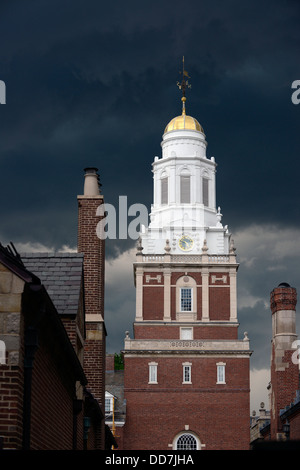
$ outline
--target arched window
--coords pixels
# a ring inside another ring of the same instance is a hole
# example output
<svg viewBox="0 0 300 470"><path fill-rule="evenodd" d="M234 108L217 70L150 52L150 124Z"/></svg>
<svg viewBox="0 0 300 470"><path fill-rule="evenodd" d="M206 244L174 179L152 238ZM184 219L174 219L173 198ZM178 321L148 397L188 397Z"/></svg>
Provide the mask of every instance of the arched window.
<svg viewBox="0 0 300 470"><path fill-rule="evenodd" d="M183 434L182 434L177 438L175 450L198 450L199 446L198 441L194 435L189 433L185 433Z"/></svg>

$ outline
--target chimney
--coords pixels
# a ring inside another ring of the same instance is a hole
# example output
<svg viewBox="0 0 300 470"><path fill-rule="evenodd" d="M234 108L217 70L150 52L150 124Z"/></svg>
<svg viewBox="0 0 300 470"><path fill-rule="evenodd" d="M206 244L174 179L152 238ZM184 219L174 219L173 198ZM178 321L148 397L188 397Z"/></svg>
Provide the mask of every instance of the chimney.
<svg viewBox="0 0 300 470"><path fill-rule="evenodd" d="M105 253L105 241L97 236L96 229L101 217L97 215L97 210L100 204L104 204L104 199L100 192L99 176L97 172L97 168L90 167L84 169L84 194L77 196L78 204L78 252L84 254L84 293L86 333L84 355L84 369L88 382L87 387L101 406L104 417L105 413L105 343L106 333L104 321L104 275ZM104 449L104 421L97 439L100 449Z"/></svg>
<svg viewBox="0 0 300 470"><path fill-rule="evenodd" d="M96 215L99 205L104 204L104 199L100 192L99 176L97 172L97 168L91 168L85 168L84 183L84 194L77 197L78 201L78 252L85 254L84 255L85 287L85 306L86 320L90 319L90 315L97 315L97 319L104 319L104 269L105 247L105 242L97 236L97 226L102 217Z"/></svg>
<svg viewBox="0 0 300 470"><path fill-rule="evenodd" d="M84 195L87 196L96 196L100 195L100 190L99 177L98 172L97 174L98 169L94 167L84 168L85 173L84 190Z"/></svg>
<svg viewBox="0 0 300 470"><path fill-rule="evenodd" d="M114 371L115 367L114 363L115 359L115 358L114 354L107 354L106 357L106 371Z"/></svg>
<svg viewBox="0 0 300 470"><path fill-rule="evenodd" d="M277 440L282 438L282 424L279 417L280 410L283 409L295 399L298 387L299 373L299 368L298 363L293 362L292 357L295 350L292 345L297 338L296 331L296 314L297 290L286 283L282 283L276 288L272 290L270 297L270 303L272 314L272 330L271 373L271 439Z"/></svg>

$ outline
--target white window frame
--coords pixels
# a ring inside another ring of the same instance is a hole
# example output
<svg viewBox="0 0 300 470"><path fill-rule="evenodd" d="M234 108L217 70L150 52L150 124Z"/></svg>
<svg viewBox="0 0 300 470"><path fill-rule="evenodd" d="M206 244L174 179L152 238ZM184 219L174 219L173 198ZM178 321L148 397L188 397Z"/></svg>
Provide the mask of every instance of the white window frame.
<svg viewBox="0 0 300 470"><path fill-rule="evenodd" d="M192 340L193 338L193 327L180 327L180 339L185 340ZM189 334L186 334L187 333Z"/></svg>
<svg viewBox="0 0 300 470"><path fill-rule="evenodd" d="M190 384L192 383L191 378L191 370L192 364L188 362L186 362L182 364L183 368L183 380L182 384ZM187 376L186 374L187 372ZM188 377L188 381L187 379Z"/></svg>
<svg viewBox="0 0 300 470"><path fill-rule="evenodd" d="M109 415L112 414L113 410L113 401L114 397L111 393L106 391L105 394L105 415ZM109 411L106 408L106 404L109 399L110 404Z"/></svg>
<svg viewBox="0 0 300 470"><path fill-rule="evenodd" d="M157 378L157 369L158 363L154 362L151 362L148 364L149 368L149 379L148 383L151 384L156 384L158 383Z"/></svg>
<svg viewBox="0 0 300 470"><path fill-rule="evenodd" d="M194 278L185 274L179 278L176 282L176 320L184 322L196 321L197 317L197 284ZM181 306L181 288L192 288L192 302L191 306L192 310L188 311L186 310L182 311Z"/></svg>
<svg viewBox="0 0 300 470"><path fill-rule="evenodd" d="M193 287L188 286L186 287L181 287L180 290L180 312L193 312ZM183 298L182 297L183 291L187 291L188 289L190 292L191 308L187 310L188 309L182 309L182 302Z"/></svg>
<svg viewBox="0 0 300 470"><path fill-rule="evenodd" d="M226 363L220 362L216 364L217 366L217 384L226 384L225 377L225 369Z"/></svg>

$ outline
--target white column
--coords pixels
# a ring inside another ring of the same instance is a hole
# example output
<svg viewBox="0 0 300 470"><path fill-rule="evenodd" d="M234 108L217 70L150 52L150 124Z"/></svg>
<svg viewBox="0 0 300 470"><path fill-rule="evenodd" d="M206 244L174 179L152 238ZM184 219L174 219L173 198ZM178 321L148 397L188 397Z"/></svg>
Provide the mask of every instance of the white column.
<svg viewBox="0 0 300 470"><path fill-rule="evenodd" d="M230 272L229 274L230 278L230 321L237 321L237 295L236 276L236 272L234 269L234 272Z"/></svg>
<svg viewBox="0 0 300 470"><path fill-rule="evenodd" d="M136 270L136 321L142 321L143 319L143 269L138 267Z"/></svg>
<svg viewBox="0 0 300 470"><path fill-rule="evenodd" d="M202 188L201 187L201 172L200 165L196 165L195 170L195 202L197 203L201 203L201 197L202 199L201 192Z"/></svg>
<svg viewBox="0 0 300 470"><path fill-rule="evenodd" d="M164 272L164 321L171 321L171 270L170 272L169 270Z"/></svg>
<svg viewBox="0 0 300 470"><path fill-rule="evenodd" d="M173 166L170 166L169 180L169 204L175 204L176 202L176 169L175 165L171 165Z"/></svg>
<svg viewBox="0 0 300 470"><path fill-rule="evenodd" d="M212 188L211 190L212 194L212 202L211 207L214 209L216 209L216 171L217 170L213 169L211 174L212 174L211 184Z"/></svg>
<svg viewBox="0 0 300 470"><path fill-rule="evenodd" d="M209 321L209 275L208 268L204 268L202 272L202 320L207 321Z"/></svg>

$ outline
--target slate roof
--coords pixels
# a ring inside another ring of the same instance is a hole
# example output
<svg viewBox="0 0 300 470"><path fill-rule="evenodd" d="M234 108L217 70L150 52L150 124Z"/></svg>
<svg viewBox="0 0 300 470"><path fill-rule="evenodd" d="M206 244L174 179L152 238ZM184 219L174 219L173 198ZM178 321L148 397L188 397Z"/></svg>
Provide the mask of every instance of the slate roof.
<svg viewBox="0 0 300 470"><path fill-rule="evenodd" d="M83 254L77 253L61 253L25 253L21 254L21 258L26 268L37 276L45 287L51 299L59 314L67 314L76 315L78 310L83 272Z"/></svg>
<svg viewBox="0 0 300 470"><path fill-rule="evenodd" d="M10 270L26 282L31 283L40 284L40 279L35 275L28 270L27 270L22 261L19 254L12 243L4 247L0 242L0 262Z"/></svg>

